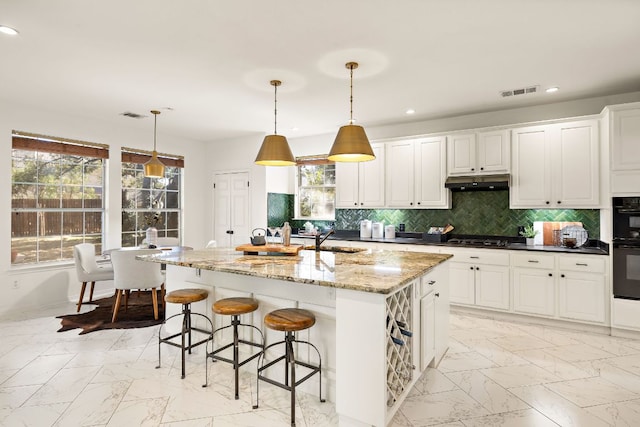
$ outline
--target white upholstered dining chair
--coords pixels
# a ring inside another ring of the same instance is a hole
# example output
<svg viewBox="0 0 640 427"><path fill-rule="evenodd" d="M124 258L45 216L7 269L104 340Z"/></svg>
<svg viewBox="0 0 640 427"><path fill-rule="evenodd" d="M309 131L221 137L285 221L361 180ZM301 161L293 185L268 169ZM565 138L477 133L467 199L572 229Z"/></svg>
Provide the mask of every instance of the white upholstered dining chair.
<svg viewBox="0 0 640 427"><path fill-rule="evenodd" d="M142 261L136 259L137 256L144 255L158 254L163 251L156 249L123 249L111 251L111 256L114 272L114 285L116 289L116 299L113 309L112 322L116 321L121 302L121 299L124 294L125 311L127 306L130 290L135 289L151 289L154 314L154 319L158 321L158 302L157 289L161 288L161 301L163 304L164 298L164 276L161 272L161 263Z"/></svg>
<svg viewBox="0 0 640 427"><path fill-rule="evenodd" d="M87 283L91 282L89 298L89 302L92 302L95 284L96 281L114 280L114 271L111 265L98 266L96 259L95 245L88 243L83 243L74 246L74 258L77 276L82 285L77 306L77 312L79 312L82 304Z"/></svg>

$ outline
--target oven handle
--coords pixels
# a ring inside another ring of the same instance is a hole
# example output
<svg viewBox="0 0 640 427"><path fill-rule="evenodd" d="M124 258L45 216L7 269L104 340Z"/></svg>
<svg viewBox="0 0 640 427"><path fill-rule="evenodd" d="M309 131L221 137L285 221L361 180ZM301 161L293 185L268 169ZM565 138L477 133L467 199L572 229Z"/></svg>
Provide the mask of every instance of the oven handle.
<svg viewBox="0 0 640 427"><path fill-rule="evenodd" d="M614 245L614 248L631 249L633 249L640 250L640 246L628 245L621 244L617 245Z"/></svg>

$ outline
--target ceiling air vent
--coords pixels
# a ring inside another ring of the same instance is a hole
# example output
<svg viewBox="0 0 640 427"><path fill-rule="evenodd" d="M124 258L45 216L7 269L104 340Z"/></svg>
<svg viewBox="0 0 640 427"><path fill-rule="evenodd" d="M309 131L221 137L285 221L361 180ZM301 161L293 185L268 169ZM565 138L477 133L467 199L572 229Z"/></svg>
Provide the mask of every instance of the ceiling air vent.
<svg viewBox="0 0 640 427"><path fill-rule="evenodd" d="M120 114L123 116L136 119L142 119L146 117L147 116L143 115L127 111Z"/></svg>
<svg viewBox="0 0 640 427"><path fill-rule="evenodd" d="M531 86L527 87L514 89L510 90L501 91L500 93L502 97L506 97L522 95L529 94L537 93L539 89L539 85L534 85L536 86Z"/></svg>

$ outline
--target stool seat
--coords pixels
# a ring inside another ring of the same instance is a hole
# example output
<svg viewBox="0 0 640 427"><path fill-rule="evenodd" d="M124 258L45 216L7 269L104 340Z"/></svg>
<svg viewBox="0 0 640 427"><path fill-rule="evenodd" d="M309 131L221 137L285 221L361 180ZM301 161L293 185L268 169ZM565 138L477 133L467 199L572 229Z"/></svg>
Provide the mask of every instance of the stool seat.
<svg viewBox="0 0 640 427"><path fill-rule="evenodd" d="M222 315L230 315L235 316L249 313L257 310L259 304L256 299L245 297L233 297L218 300L211 306L214 313Z"/></svg>
<svg viewBox="0 0 640 427"><path fill-rule="evenodd" d="M316 320L314 314L308 310L292 308L274 310L264 317L264 323L268 328L279 331L299 331L309 328L315 324Z"/></svg>
<svg viewBox="0 0 640 427"><path fill-rule="evenodd" d="M188 304L196 302L207 299L208 295L209 294L207 290L199 289L180 289L168 293L165 297L165 301L169 303L184 304Z"/></svg>

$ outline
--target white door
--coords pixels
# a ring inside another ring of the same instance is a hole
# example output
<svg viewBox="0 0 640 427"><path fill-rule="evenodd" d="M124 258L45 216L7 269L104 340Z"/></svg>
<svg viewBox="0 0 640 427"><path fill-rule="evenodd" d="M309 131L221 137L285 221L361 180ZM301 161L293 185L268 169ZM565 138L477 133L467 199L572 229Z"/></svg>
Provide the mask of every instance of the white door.
<svg viewBox="0 0 640 427"><path fill-rule="evenodd" d="M436 137L432 138L422 139L415 142L415 200L418 207L444 208L449 210L450 206L450 190L444 187L444 183L446 179L446 141L445 137Z"/></svg>
<svg viewBox="0 0 640 427"><path fill-rule="evenodd" d="M510 303L510 296L509 291L510 287L509 272L509 268L504 266L482 265L477 265L476 268L475 304L479 306L489 307L508 310Z"/></svg>
<svg viewBox="0 0 640 427"><path fill-rule="evenodd" d="M414 156L414 140L405 140L388 143L386 149L386 169L389 173L386 174L386 196L387 206L392 207L412 207L414 203L414 165L411 160Z"/></svg>
<svg viewBox="0 0 640 427"><path fill-rule="evenodd" d="M548 162L549 157L547 154L549 133L548 127L542 126L531 127L513 130L512 137L513 158L512 167L512 185L510 189L510 208L530 207L534 208L550 206L550 166Z"/></svg>
<svg viewBox="0 0 640 427"><path fill-rule="evenodd" d="M477 154L479 173L509 172L510 156L509 132L502 130L497 131L482 132L478 134L478 147Z"/></svg>
<svg viewBox="0 0 640 427"><path fill-rule="evenodd" d="M447 147L448 171L449 175L472 174L476 173L476 134L465 134L463 135L453 135L449 137Z"/></svg>
<svg viewBox="0 0 640 427"><path fill-rule="evenodd" d="M224 173L216 174L214 180L214 239L218 242L218 246L225 247L233 247L248 242L251 231L249 228L249 180L248 173L243 172L239 173Z"/></svg>
<svg viewBox="0 0 640 427"><path fill-rule="evenodd" d="M520 313L535 314L551 316L555 315L555 280L551 271L541 269L513 268L514 311Z"/></svg>

